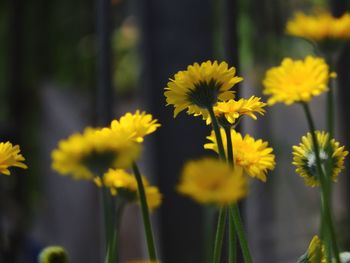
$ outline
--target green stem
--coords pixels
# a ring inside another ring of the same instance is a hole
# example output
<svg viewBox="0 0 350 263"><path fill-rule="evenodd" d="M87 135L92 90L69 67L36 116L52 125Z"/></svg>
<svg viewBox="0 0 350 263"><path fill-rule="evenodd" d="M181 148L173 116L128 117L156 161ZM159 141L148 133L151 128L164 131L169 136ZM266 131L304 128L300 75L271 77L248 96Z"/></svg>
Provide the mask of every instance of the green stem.
<svg viewBox="0 0 350 263"><path fill-rule="evenodd" d="M111 253L110 248L112 238L113 234L113 223L112 214L113 208L111 200L111 197L109 193L109 189L107 187L103 187L102 190L102 198L103 208L104 220L105 240L105 246L106 250L105 261L107 263L111 263L112 261L110 253Z"/></svg>
<svg viewBox="0 0 350 263"><path fill-rule="evenodd" d="M237 243L235 230L234 223L233 219L231 215L229 215L228 226L229 224L229 234L228 255L228 262L231 263L236 263L237 261ZM226 127L224 128L226 136L227 154L227 161L233 169L234 165L233 146L232 144L231 129L230 127ZM229 209L229 214L231 214L231 212Z"/></svg>
<svg viewBox="0 0 350 263"><path fill-rule="evenodd" d="M243 227L242 219L241 219L239 210L237 204L235 204L231 206L231 211L230 215L231 215L235 225L236 231L241 247L245 263L253 263L248 244Z"/></svg>
<svg viewBox="0 0 350 263"><path fill-rule="evenodd" d="M224 234L226 217L227 211L226 207L221 207L219 212L219 216L218 221L216 234L215 239L213 257L213 263L218 263L220 262L222 246Z"/></svg>
<svg viewBox="0 0 350 263"><path fill-rule="evenodd" d="M229 242L228 247L229 245L228 253L229 251L228 258L228 262L231 263L236 263L237 261L237 242L235 226L232 215L232 212L230 208L228 212L229 214Z"/></svg>
<svg viewBox="0 0 350 263"><path fill-rule="evenodd" d="M330 208L330 201L329 188L328 186L330 183L323 171L322 164L319 153L320 153L319 146L317 139L315 130L315 126L313 120L308 104L302 103L303 108L306 116L312 138L316 160L316 164L317 172L319 176L319 182L320 180L322 198L323 212L323 218L325 226L328 228L325 234L326 239L330 239L333 247L329 247L329 243L326 241L326 250L333 250L334 258L335 256L336 263L341 263L339 256L339 251L335 234Z"/></svg>
<svg viewBox="0 0 350 263"><path fill-rule="evenodd" d="M154 241L152 228L150 220L149 212L145 191L140 172L136 163L133 163L132 167L137 183L139 195L141 207L142 217L143 217L144 229L146 237L147 244L149 256L151 261L156 261L157 259L155 245Z"/></svg>
<svg viewBox="0 0 350 263"><path fill-rule="evenodd" d="M226 127L224 128L226 136L227 152L227 160L229 164L233 167L234 167L234 162L233 149L231 133L231 129L230 127Z"/></svg>
<svg viewBox="0 0 350 263"><path fill-rule="evenodd" d="M330 135L330 138L333 138L334 132L334 93L332 85L330 85L329 88L329 90L327 94L327 129ZM332 83L332 80L331 81Z"/></svg>
<svg viewBox="0 0 350 263"><path fill-rule="evenodd" d="M214 113L213 108L214 107L210 107L206 110L208 110L212 123L212 125L216 138L218 148L218 152L221 160L226 160L226 156L224 148L221 134L217 119Z"/></svg>

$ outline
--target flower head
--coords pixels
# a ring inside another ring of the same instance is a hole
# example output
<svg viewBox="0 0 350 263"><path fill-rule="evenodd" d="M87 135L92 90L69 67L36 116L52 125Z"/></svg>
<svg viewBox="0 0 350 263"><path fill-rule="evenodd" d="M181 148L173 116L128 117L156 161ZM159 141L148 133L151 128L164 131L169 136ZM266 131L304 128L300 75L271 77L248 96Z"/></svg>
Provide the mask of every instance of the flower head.
<svg viewBox="0 0 350 263"><path fill-rule="evenodd" d="M10 142L0 142L0 172L1 174L10 175L10 171L9 168L13 166L13 167L17 167L25 169L27 169L27 166L22 162L26 160L25 159L20 153L20 149L19 145L17 145L13 146Z"/></svg>
<svg viewBox="0 0 350 263"><path fill-rule="evenodd" d="M109 169L102 178L98 177L95 178L95 183L99 186L104 186L110 189L112 196L118 196L129 202L134 202L139 200L137 182L134 176L122 169ZM162 200L162 196L157 187L150 185L146 177L142 176L143 186L144 184L145 191L148 207L152 210L160 206Z"/></svg>
<svg viewBox="0 0 350 263"><path fill-rule="evenodd" d="M345 13L340 17L333 17L329 12L325 11L321 11L316 13L315 15L306 15L301 12L297 12L292 19L288 21L286 30L289 35L300 37L316 42L325 40L340 39L350 39L350 13Z"/></svg>
<svg viewBox="0 0 350 263"><path fill-rule="evenodd" d="M52 168L63 175L72 174L75 179L93 179L94 176L101 175L110 168L128 168L134 160L136 160L140 152L140 146L129 138L123 133L114 132L112 129L107 128L99 129L88 128L82 133L76 133L64 140L60 141L57 148L52 153Z"/></svg>
<svg viewBox="0 0 350 263"><path fill-rule="evenodd" d="M313 145L311 133L307 133L307 135L302 137L301 142L298 146L293 146L293 163L296 167L296 172L303 178L306 185L313 187L321 185L317 176L316 162L316 158ZM345 151L344 146L340 146L339 142L329 138L329 134L324 132L316 131L316 136L319 146L319 155L323 166L324 165L328 165L330 163L332 167L332 175L331 177L333 181L336 181L339 174L344 167L344 160L348 153L348 151Z"/></svg>
<svg viewBox="0 0 350 263"><path fill-rule="evenodd" d="M239 119L241 117L245 115L255 120L257 119L256 114L261 114L262 116L265 112L264 108L266 105L266 103L262 102L260 98L253 96L248 99L231 100L226 101L222 102L218 102L214 107L214 114L218 119L220 124L225 125L233 126ZM204 114L202 118L206 119L207 124L211 124L211 119L208 114Z"/></svg>
<svg viewBox="0 0 350 263"><path fill-rule="evenodd" d="M68 256L64 248L59 246L49 246L51 247L47 247L40 252L39 259L39 263L68 263Z"/></svg>
<svg viewBox="0 0 350 263"><path fill-rule="evenodd" d="M248 134L243 137L241 134L232 129L231 132L232 144L235 167L236 166L242 167L247 174L252 177L257 178L265 183L267 179L266 175L269 170L273 170L275 166L275 157L273 153L273 149L270 147L268 147L268 143L260 139L256 140ZM215 133L213 132L206 138L211 142L205 144L203 148L213 150L217 153L218 151ZM227 154L226 134L223 128L221 128L221 134L225 150Z"/></svg>
<svg viewBox="0 0 350 263"><path fill-rule="evenodd" d="M314 236L309 245L307 252L302 256L300 258L298 261L298 263L326 263L325 253L325 249L324 246L318 236Z"/></svg>
<svg viewBox="0 0 350 263"><path fill-rule="evenodd" d="M167 105L174 105L174 117L176 117L178 113L186 109L188 114L200 114L208 108L213 106L217 101L221 101L231 99L235 96L231 90L233 86L243 80L241 77L235 76L236 70L234 67L228 68L228 64L225 62L218 63L217 61L208 61L200 64L196 63L192 65L188 66L187 70L178 72L168 83L164 94L166 97Z"/></svg>
<svg viewBox="0 0 350 263"><path fill-rule="evenodd" d="M293 60L290 58L284 58L280 66L269 69L266 73L265 78L263 81L264 89L263 94L272 96L268 100L268 104L272 105L278 102L282 102L288 105L297 102L308 102L315 96L317 96L328 90L328 83L329 77L333 77L335 75L329 73L329 68L324 59L310 56L308 56L303 60Z"/></svg>
<svg viewBox="0 0 350 263"><path fill-rule="evenodd" d="M154 132L157 128L161 126L156 119L153 119L152 115L145 112L141 112L138 110L133 114L127 113L118 120L113 120L111 124L111 129L116 132L122 132L128 134L131 138L137 142L143 142L143 138L147 135Z"/></svg>
<svg viewBox="0 0 350 263"><path fill-rule="evenodd" d="M213 158L207 158L189 162L184 166L181 177L180 182L177 187L178 192L191 198L200 203L205 204L228 205L236 202L247 194L247 181L242 172L242 169L238 168L233 170L228 164Z"/></svg>

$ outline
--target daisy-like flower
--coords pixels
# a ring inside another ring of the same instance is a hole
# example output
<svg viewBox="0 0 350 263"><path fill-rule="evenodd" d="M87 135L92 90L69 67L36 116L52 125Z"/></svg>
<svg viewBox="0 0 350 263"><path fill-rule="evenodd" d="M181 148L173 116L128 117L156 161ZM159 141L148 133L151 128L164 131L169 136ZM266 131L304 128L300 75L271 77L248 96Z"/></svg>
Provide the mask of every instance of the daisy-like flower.
<svg viewBox="0 0 350 263"><path fill-rule="evenodd" d="M71 174L76 179L92 179L96 176L100 176L110 168L126 168L130 166L132 162L136 160L140 152L140 145L131 140L127 135L127 134L115 132L108 128L98 129L88 128L82 133L76 133L70 136L66 139L59 142L57 149L53 150L52 155L52 168L63 175Z"/></svg>
<svg viewBox="0 0 350 263"><path fill-rule="evenodd" d="M313 41L317 42L325 40L350 39L350 12L345 13L340 17L335 17L327 11L322 11L317 13L314 15L307 15L301 12L297 12L292 19L288 21L286 29L287 34L307 39Z"/></svg>
<svg viewBox="0 0 350 263"><path fill-rule="evenodd" d="M51 246L45 248L40 252L39 259L39 263L68 263L68 257L67 253L63 247L59 246Z"/></svg>
<svg viewBox="0 0 350 263"><path fill-rule="evenodd" d="M111 129L116 132L122 131L124 133L129 134L130 137L137 142L142 143L144 136L152 133L161 126L156 119L153 119L152 115L147 113L143 111L141 113L138 109L134 114L130 113L127 113L118 120L113 120L111 124Z"/></svg>
<svg viewBox="0 0 350 263"><path fill-rule="evenodd" d="M318 236L314 236L310 243L307 251L304 255L299 258L298 263L326 263L325 253L325 249L324 246Z"/></svg>
<svg viewBox="0 0 350 263"><path fill-rule="evenodd" d="M264 115L265 111L264 108L266 105L266 103L262 102L260 97L253 96L248 99L243 98L238 100L239 101L234 100L230 100L223 102L218 102L214 107L214 114L218 119L219 123L223 126L233 126L238 122L239 118L245 115L255 120L257 119L256 114ZM207 124L211 124L211 119L208 114L204 114L202 119L205 119Z"/></svg>
<svg viewBox="0 0 350 263"><path fill-rule="evenodd" d="M177 191L182 194L190 197L196 201L203 204L227 205L234 203L247 195L247 181L243 174L242 169L238 168L233 170L229 165L219 160L212 158L204 158L204 159L193 161L186 163L183 169L180 181L177 187Z"/></svg>
<svg viewBox="0 0 350 263"><path fill-rule="evenodd" d="M122 169L109 169L102 178L96 176L94 182L100 187L104 186L110 189L112 196L118 196L129 202L133 202L138 201L138 189L137 182L134 176ZM150 185L146 177L142 176L143 186L144 184L145 191L148 207L152 210L160 206L162 200L162 196L157 187Z"/></svg>
<svg viewBox="0 0 350 263"><path fill-rule="evenodd" d="M275 166L275 156L271 147L268 147L268 143L260 139L256 140L248 134L243 137L241 134L232 129L231 131L232 145L233 150L234 162L235 166L242 167L247 174L252 177L257 178L265 183L267 179L266 175L269 170L273 170ZM213 150L218 153L218 150L215 133L213 132L206 138L211 142L205 144L203 148ZM220 131L223 140L223 144L227 156L227 152L226 133L222 127Z"/></svg>
<svg viewBox="0 0 350 263"><path fill-rule="evenodd" d="M17 145L13 146L10 142L0 142L0 173L6 175L10 175L10 171L9 168L12 167L17 167L25 169L27 169L27 166L22 162L26 160L25 159L20 153L20 149L19 145Z"/></svg>
<svg viewBox="0 0 350 263"><path fill-rule="evenodd" d="M312 187L319 186L320 184L317 174L316 158L314 150L314 146L312 141L312 137L311 133L307 133L307 135L302 137L301 142L298 146L293 146L293 163L296 167L296 173L300 175L304 180L305 184ZM348 155L348 151L345 151L344 146L340 146L339 142L329 138L329 134L324 132L316 131L316 135L320 150L319 155L323 166L330 164L332 167L332 181L336 181L339 174L344 167L344 158Z"/></svg>
<svg viewBox="0 0 350 263"><path fill-rule="evenodd" d="M269 69L266 73L263 83L264 87L263 94L272 96L268 100L267 104L272 105L278 102L282 102L288 105L297 102L308 102L315 96L317 96L324 92L328 91L328 82L330 77L335 77L335 73L330 74L329 67L322 58L308 56L303 60L293 60L290 58L284 58L280 66Z"/></svg>
<svg viewBox="0 0 350 263"><path fill-rule="evenodd" d="M216 104L217 101L223 101L235 98L234 97L234 92L230 90L234 85L242 81L243 78L236 76L236 69L233 67L229 68L227 62L221 62L220 64L216 61L212 62L208 61L200 64L196 63L192 65L188 66L187 70L178 72L168 83L164 93L168 105L174 105L174 117L178 116L178 113L186 109L188 114L199 114Z"/></svg>

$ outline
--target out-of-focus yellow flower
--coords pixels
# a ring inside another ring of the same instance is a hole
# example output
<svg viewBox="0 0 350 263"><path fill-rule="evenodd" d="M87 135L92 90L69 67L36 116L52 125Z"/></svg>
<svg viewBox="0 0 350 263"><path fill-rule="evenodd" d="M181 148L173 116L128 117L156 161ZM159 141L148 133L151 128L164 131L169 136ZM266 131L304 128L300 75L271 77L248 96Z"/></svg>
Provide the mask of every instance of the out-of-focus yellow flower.
<svg viewBox="0 0 350 263"><path fill-rule="evenodd" d="M27 166L22 162L26 160L25 159L20 153L20 149L19 145L17 145L13 146L12 143L8 142L0 142L0 173L5 175L9 175L11 174L9 168L12 167L17 167L25 169L27 169Z"/></svg>
<svg viewBox="0 0 350 263"><path fill-rule="evenodd" d="M340 17L334 17L327 11L322 11L317 13L314 15L306 15L302 12L298 12L294 15L293 19L289 20L286 28L287 34L295 36L300 37L313 41L321 41L329 39L350 39L350 13L345 13Z"/></svg>
<svg viewBox="0 0 350 263"><path fill-rule="evenodd" d="M154 132L157 128L161 126L156 119L153 119L152 115L145 112L140 112L138 109L134 114L131 113L127 113L118 120L113 120L111 124L111 129L115 132L122 132L128 134L131 138L137 142L143 142L143 138L147 135Z"/></svg>
<svg viewBox="0 0 350 263"><path fill-rule="evenodd" d="M244 79L235 75L237 70L233 67L229 68L227 62L221 62L220 64L216 61L212 62L208 61L200 64L196 63L189 65L185 71L179 71L168 83L164 93L166 97L167 105L174 105L174 117L178 116L178 113L186 109L188 114L200 114L208 108L213 106L218 101L223 101L235 98L234 97L234 92L230 90L234 85L242 81Z"/></svg>
<svg viewBox="0 0 350 263"><path fill-rule="evenodd" d="M211 158L207 158L186 163L183 169L180 181L177 187L178 192L182 194L190 197L199 203L206 204L226 205L234 203L247 195L247 181L245 176L244 178L242 169L238 167L234 170L227 164L219 160Z"/></svg>
<svg viewBox="0 0 350 263"><path fill-rule="evenodd" d="M119 196L125 200L130 202L134 202L138 200L138 191L137 182L134 175L130 174L122 169L110 169L104 175L101 181L101 177L95 177L95 183L100 187L104 186L110 189L112 195ZM160 206L162 200L162 196L157 187L150 185L146 177L142 176L143 186L144 184L145 191L148 207L152 210Z"/></svg>
<svg viewBox="0 0 350 263"><path fill-rule="evenodd" d="M266 175L269 170L273 170L275 166L275 156L271 147L268 147L268 143L260 139L256 140L248 134L243 137L241 134L232 129L231 132L232 143L234 159L235 166L242 167L249 176L257 178L265 183L267 179ZM218 150L215 133L213 132L206 138L212 142L204 144L204 148L207 149L213 150L218 153ZM227 150L226 133L222 127L220 131L223 140L223 144L227 156Z"/></svg>
<svg viewBox="0 0 350 263"><path fill-rule="evenodd" d="M60 246L49 246L51 247L47 247L40 252L39 259L39 263L68 263L68 256L64 248Z"/></svg>
<svg viewBox="0 0 350 263"><path fill-rule="evenodd" d="M82 133L75 133L66 139L59 142L57 149L53 150L52 155L52 168L63 175L71 174L76 179L91 179L95 176L100 175L100 176L110 168L126 168L130 166L132 162L136 160L140 152L140 146L129 138L126 134L114 132L112 129L107 128L99 129L88 128Z"/></svg>
<svg viewBox="0 0 350 263"><path fill-rule="evenodd" d="M262 116L265 112L264 108L266 105L266 103L262 102L260 98L253 96L248 99L243 98L238 100L239 101L234 100L230 100L223 102L218 102L214 107L214 111L215 115L218 119L220 124L224 124L227 123L227 125L231 126L235 124L239 118L245 115L255 120L257 119L256 114L261 114ZM204 113L203 117L206 121L207 125L211 123L211 119L208 114Z"/></svg>
<svg viewBox="0 0 350 263"><path fill-rule="evenodd" d="M308 56L303 60L293 60L290 58L284 58L280 66L269 69L266 73L265 78L263 81L264 89L263 94L272 96L268 100L267 104L272 105L278 102L282 102L288 105L297 102L308 102L315 96L317 96L328 90L327 84L328 86L329 77L334 77L336 74L330 74L329 67L322 58Z"/></svg>
<svg viewBox="0 0 350 263"><path fill-rule="evenodd" d="M324 246L318 236L314 236L309 245L307 252L302 256L300 258L298 261L298 263L326 263L325 253L325 249Z"/></svg>
<svg viewBox="0 0 350 263"><path fill-rule="evenodd" d="M302 137L301 142L298 146L293 146L293 164L297 167L296 172L303 178L306 185L313 187L320 185L319 179L317 175L316 158L314 151L314 145L313 145L311 133L307 133L307 135ZM316 135L319 146L320 153L319 154L323 166L329 165L329 161L332 167L332 179L335 183L339 174L344 167L344 158L348 155L348 151L345 151L344 146L340 146L339 142L329 138L329 134L324 132L316 131Z"/></svg>

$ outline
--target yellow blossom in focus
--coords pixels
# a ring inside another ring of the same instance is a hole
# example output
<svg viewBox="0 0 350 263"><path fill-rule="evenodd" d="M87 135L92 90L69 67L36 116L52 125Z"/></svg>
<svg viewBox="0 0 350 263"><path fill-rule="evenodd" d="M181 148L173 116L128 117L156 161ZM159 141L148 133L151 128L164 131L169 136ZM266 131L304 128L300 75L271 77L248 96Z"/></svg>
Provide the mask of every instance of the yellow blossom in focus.
<svg viewBox="0 0 350 263"><path fill-rule="evenodd" d="M329 39L350 39L350 13L348 12L344 13L341 17L335 17L327 11L322 11L317 13L314 15L307 15L301 12L297 12L292 19L288 21L286 29L287 34L294 36L300 37L316 42Z"/></svg>
<svg viewBox="0 0 350 263"><path fill-rule="evenodd" d="M138 109L134 114L130 113L127 113L118 120L113 120L111 124L111 129L116 132L122 131L130 136L134 140L137 142L143 142L143 138L147 135L154 132L157 128L161 126L156 119L153 119L152 115L145 112L140 112Z"/></svg>
<svg viewBox="0 0 350 263"><path fill-rule="evenodd" d="M178 113L186 109L188 114L202 114L208 107L212 107L217 101L223 101L235 98L234 97L234 92L230 90L234 85L242 81L244 79L235 75L237 70L233 67L229 68L227 62L221 62L220 64L216 61L212 62L208 61L200 64L196 63L189 65L185 71L180 71L174 75L174 79L170 79L165 90L164 94L166 98L167 105L174 105L174 117L178 116Z"/></svg>
<svg viewBox="0 0 350 263"><path fill-rule="evenodd" d="M267 175L268 170L273 170L275 166L275 156L271 147L268 147L268 143L260 139L256 140L248 134L243 137L241 134L232 129L231 133L233 152L235 166L238 166L244 169L245 172L250 176L258 179L264 182L267 180L266 173ZM213 131L212 131L211 135L206 138L211 142L205 144L203 148L213 150L218 153L218 149L216 141L216 137ZM227 150L226 133L222 127L220 130L223 141L224 148L227 156Z"/></svg>
<svg viewBox="0 0 350 263"><path fill-rule="evenodd" d="M329 67L326 63L323 58L308 56L303 60L293 60L290 58L284 58L280 66L271 68L267 71L263 82L264 88L263 93L270 96L267 103L271 105L281 101L287 105L297 102L308 102L315 96L317 96L324 92L328 91L328 82L330 77L334 77L334 74L330 74Z"/></svg>
<svg viewBox="0 0 350 263"><path fill-rule="evenodd" d="M244 115L248 116L255 120L257 119L256 115L257 113L263 115L266 111L263 109L266 105L266 103L262 102L260 98L253 96L248 99L239 99L238 101L234 100L230 100L222 102L218 102L214 107L214 115L219 119L219 123L223 123L223 119L230 125L234 125L238 119ZM208 114L204 114L203 117L205 119L207 124L211 124L211 119Z"/></svg>
<svg viewBox="0 0 350 263"><path fill-rule="evenodd" d="M293 164L297 167L296 172L303 178L306 185L313 187L321 185L317 176L316 158L313 145L311 133L307 133L307 135L302 137L301 142L298 146L293 146ZM339 174L344 167L344 158L348 155L348 151L345 151L344 146L340 146L339 142L329 138L329 134L324 132L316 131L316 135L319 146L320 153L319 154L322 164L322 165L326 165L330 163L332 167L332 181L336 181Z"/></svg>
<svg viewBox="0 0 350 263"><path fill-rule="evenodd" d="M308 248L307 252L298 260L298 263L326 263L325 253L325 249L323 244L318 236L314 236L311 241Z"/></svg>
<svg viewBox="0 0 350 263"><path fill-rule="evenodd" d="M22 162L26 160L25 159L20 153L20 149L19 145L17 145L13 146L10 142L6 141L8 142L0 142L0 173L5 175L9 175L11 174L9 168L12 167L17 167L25 169L27 169L27 166Z"/></svg>
<svg viewBox="0 0 350 263"><path fill-rule="evenodd" d="M76 133L59 142L57 149L53 150L52 155L52 168L63 175L71 174L76 179L93 179L96 175L101 175L110 168L126 168L130 166L132 162L136 160L140 152L140 146L122 133L113 132L112 130L107 128L100 129L86 128L83 133Z"/></svg>
<svg viewBox="0 0 350 263"><path fill-rule="evenodd" d="M177 191L182 194L190 197L199 203L206 204L226 205L234 203L247 195L247 181L243 174L242 169L238 168L233 170L229 165L219 160L212 158L206 158L186 163L183 169L180 181L177 187Z"/></svg>
<svg viewBox="0 0 350 263"><path fill-rule="evenodd" d="M137 182L134 175L130 174L122 169L109 169L104 175L101 181L100 177L95 177L95 183L100 187L105 186L110 189L112 195L116 196L117 195L123 198L128 201L133 202L138 200L138 189ZM143 186L144 184L145 191L148 207L152 210L160 206L162 200L162 196L157 187L150 185L146 177L142 175Z"/></svg>

